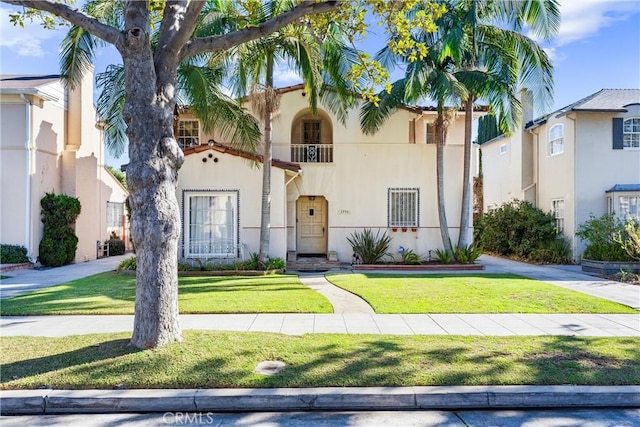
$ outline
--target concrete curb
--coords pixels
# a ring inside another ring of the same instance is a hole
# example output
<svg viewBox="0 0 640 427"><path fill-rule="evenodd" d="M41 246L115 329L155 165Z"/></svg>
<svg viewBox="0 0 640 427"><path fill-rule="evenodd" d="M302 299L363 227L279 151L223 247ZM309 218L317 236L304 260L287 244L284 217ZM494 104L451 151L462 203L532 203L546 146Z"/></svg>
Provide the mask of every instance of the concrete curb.
<svg viewBox="0 0 640 427"><path fill-rule="evenodd" d="M258 411L363 410L414 410L435 409L446 410L469 409L548 408L640 407L640 386L463 386L311 388L243 389L160 389L114 390L0 390L1 415L32 414L74 414L136 412L204 412Z"/></svg>

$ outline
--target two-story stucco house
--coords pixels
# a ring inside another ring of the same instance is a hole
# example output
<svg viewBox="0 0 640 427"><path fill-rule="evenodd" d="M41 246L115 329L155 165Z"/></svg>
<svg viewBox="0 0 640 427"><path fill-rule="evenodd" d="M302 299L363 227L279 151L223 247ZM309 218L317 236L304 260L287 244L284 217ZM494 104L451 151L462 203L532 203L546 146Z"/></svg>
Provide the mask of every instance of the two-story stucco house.
<svg viewBox="0 0 640 427"><path fill-rule="evenodd" d="M94 260L97 256L97 241L105 241L113 230L126 241L124 205L128 192L104 166L104 148L101 130L96 125L96 113L93 103L93 73L87 73L75 90L67 90L58 76L27 75L23 76L0 75L0 146L1 176L0 241L4 244L15 244L25 246L30 257L36 260L42 233L40 200L47 193L64 194L78 198L81 203L81 212L75 224L75 232L79 239L75 262Z"/></svg>
<svg viewBox="0 0 640 427"><path fill-rule="evenodd" d="M358 111L353 109L344 125L327 109L319 104L317 116L311 114L302 84L279 89L280 107L273 121L273 158L272 171L270 256L293 260L302 255L318 255L343 262L351 262L353 253L347 237L366 228L387 233L392 237L391 250L396 254L400 245L423 255L442 246L439 230L436 188L436 146L433 139L433 125L436 115L434 109L411 107L398 109L375 135L366 135L361 131ZM262 171L250 164L260 159L229 147L215 134L204 134L198 121L188 115L182 115L178 123L177 140L183 146L185 162L179 173L177 196L181 205L183 225L179 258L242 257L259 250ZM463 155L464 114L460 113L449 127L445 150L446 207L452 239L457 239L461 200Z"/></svg>
<svg viewBox="0 0 640 427"><path fill-rule="evenodd" d="M484 210L488 210L512 199L526 200L543 210L554 214L559 228L570 241L575 261L579 261L586 244L574 235L580 225L588 220L591 214L598 216L614 211L622 217L640 215L640 89L604 89L566 107L538 119L527 122L523 128L508 136L500 136L481 145L484 179Z"/></svg>

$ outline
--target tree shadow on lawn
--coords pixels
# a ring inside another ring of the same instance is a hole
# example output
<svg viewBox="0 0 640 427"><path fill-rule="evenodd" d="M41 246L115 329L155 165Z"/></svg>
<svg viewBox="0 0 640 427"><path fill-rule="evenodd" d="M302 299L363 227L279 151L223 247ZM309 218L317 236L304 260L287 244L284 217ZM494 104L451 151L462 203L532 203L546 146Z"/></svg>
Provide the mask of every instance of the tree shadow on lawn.
<svg viewBox="0 0 640 427"><path fill-rule="evenodd" d="M523 384L561 384L610 385L637 384L640 380L640 349L636 338L617 339L614 343L603 338L555 337L531 337L532 344L524 346L501 345L509 340L501 337L433 337L419 336L410 338L367 336L355 336L349 339L336 335L291 336L248 333L238 334L187 332L185 342L149 351L138 351L127 346L129 340L121 339L101 342L65 353L8 363L2 367L2 388L25 388L14 377L25 378L44 374L35 381L42 381L43 386L60 388L171 388L365 386ZM261 376L252 371L263 360L280 360L286 363L285 369L276 376ZM618 347L619 358L602 350L610 345ZM217 347L226 349L216 352Z"/></svg>
<svg viewBox="0 0 640 427"><path fill-rule="evenodd" d="M73 282L39 290L7 299L2 301L0 312L3 316L18 315L27 315L32 313L57 314L76 312L91 314L97 310L107 310L114 307L107 303L101 304L91 298L103 297L120 306L115 308L118 312L129 313L133 311L136 282L135 276L126 276L115 273L102 273L100 279L109 283L104 286L84 287ZM310 290L300 283L293 284L283 281L283 277L290 281L298 276L264 277L210 277L188 277L180 278L178 291L181 296L196 294L232 292L267 292L298 291L307 292ZM122 302L128 303L126 307L122 307Z"/></svg>

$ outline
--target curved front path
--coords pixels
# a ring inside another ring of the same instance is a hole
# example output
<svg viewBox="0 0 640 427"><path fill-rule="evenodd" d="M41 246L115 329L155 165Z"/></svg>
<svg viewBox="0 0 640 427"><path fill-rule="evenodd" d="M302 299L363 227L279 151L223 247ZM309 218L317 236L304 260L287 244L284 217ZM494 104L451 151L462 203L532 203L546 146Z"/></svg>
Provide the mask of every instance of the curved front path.
<svg viewBox="0 0 640 427"><path fill-rule="evenodd" d="M364 300L358 296L334 285L327 280L323 274L315 273L298 273L299 280L306 286L316 291L326 297L333 306L335 314L343 314L347 313L354 314L373 314L375 313L371 306Z"/></svg>

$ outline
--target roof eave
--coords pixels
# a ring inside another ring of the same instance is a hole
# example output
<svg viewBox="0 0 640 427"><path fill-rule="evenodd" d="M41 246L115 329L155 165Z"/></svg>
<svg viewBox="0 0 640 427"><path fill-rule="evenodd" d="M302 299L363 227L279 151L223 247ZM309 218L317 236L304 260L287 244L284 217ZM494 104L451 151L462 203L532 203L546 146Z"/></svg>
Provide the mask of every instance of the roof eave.
<svg viewBox="0 0 640 427"><path fill-rule="evenodd" d="M43 92L37 89L33 88L4 88L0 90L0 95L28 95L36 97L44 101L54 101L54 102L59 100L59 98L49 94Z"/></svg>

